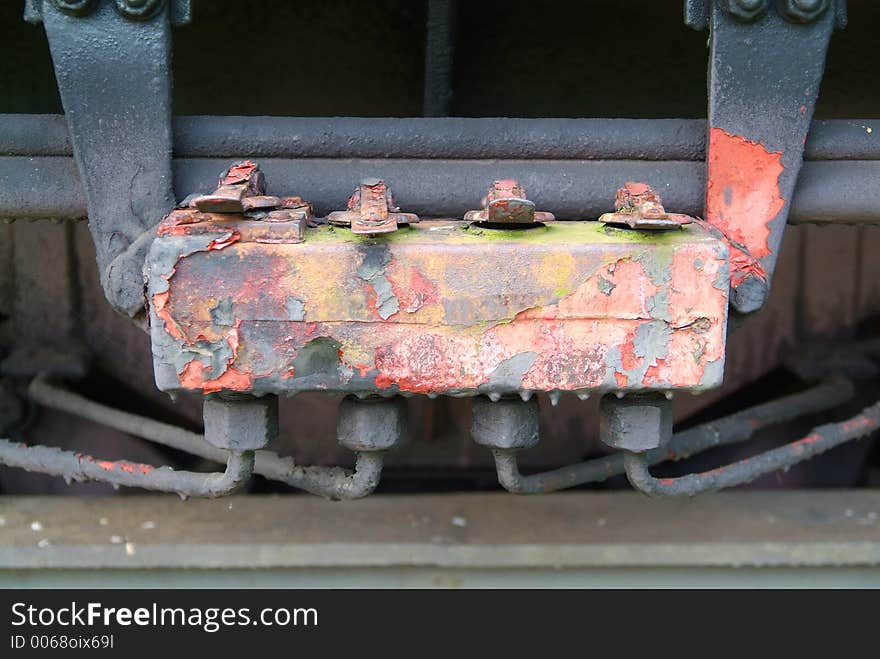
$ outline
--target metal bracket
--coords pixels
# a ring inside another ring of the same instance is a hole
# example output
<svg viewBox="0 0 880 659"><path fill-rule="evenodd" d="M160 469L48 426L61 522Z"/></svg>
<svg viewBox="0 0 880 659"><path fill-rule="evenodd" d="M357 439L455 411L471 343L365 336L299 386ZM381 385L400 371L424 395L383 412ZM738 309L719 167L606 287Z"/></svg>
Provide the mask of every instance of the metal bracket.
<svg viewBox="0 0 880 659"><path fill-rule="evenodd" d="M141 238L175 205L172 182L171 85L171 25L190 21L190 4L188 0L138 2L134 0L28 0L25 9L25 20L44 23L76 161L87 201L90 230L95 244L102 285L110 304L123 314L133 317L143 310L143 261L149 241Z"/></svg>
<svg viewBox="0 0 880 659"><path fill-rule="evenodd" d="M347 210L331 212L326 219L331 225L350 226L353 233L370 235L396 231L399 224L417 223L419 219L417 215L409 213L401 213L396 206L390 189L382 179L364 179L347 202Z"/></svg>
<svg viewBox="0 0 880 659"><path fill-rule="evenodd" d="M834 28L845 25L845 0L783 0L773 3L768 0L689 0L685 7L685 22L698 29L710 28L708 173L705 203L705 219L723 233L731 248L731 304L741 314L757 311L766 299L802 160L804 145L822 78L829 39Z"/></svg>
<svg viewBox="0 0 880 659"><path fill-rule="evenodd" d="M679 229L684 225L692 223L694 218L682 214L668 213L665 209L659 194L649 184L637 182L627 182L624 186L618 189L615 200L615 213L606 213L599 217L599 221L614 226L622 226L640 230L660 230Z"/></svg>
<svg viewBox="0 0 880 659"><path fill-rule="evenodd" d="M468 211L464 216L464 221L479 222L484 222L488 224L516 226L552 221L556 218L550 212L536 211L536 205L527 198L525 190L515 179L494 180L482 201L482 209Z"/></svg>

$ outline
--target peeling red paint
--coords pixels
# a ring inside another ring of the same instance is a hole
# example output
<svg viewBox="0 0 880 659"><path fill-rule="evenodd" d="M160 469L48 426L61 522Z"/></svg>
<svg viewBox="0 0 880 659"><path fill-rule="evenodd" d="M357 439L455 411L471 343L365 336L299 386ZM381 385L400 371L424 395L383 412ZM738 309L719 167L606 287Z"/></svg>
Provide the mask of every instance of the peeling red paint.
<svg viewBox="0 0 880 659"><path fill-rule="evenodd" d="M785 201L781 196L778 180L784 169L781 160L783 152L770 152L763 145L729 133L718 127L711 127L709 135L708 164L708 175L706 199L706 220L723 232L726 237L757 260L770 254L768 240L770 233L769 224L783 208ZM733 266L743 266L743 260L739 259Z"/></svg>
<svg viewBox="0 0 880 659"><path fill-rule="evenodd" d="M211 367L205 367L197 358L186 364L180 375L180 382L183 387L194 390L201 390L205 393L211 393L223 390L246 391L251 388L253 379L250 374L242 372L231 366L227 367L226 371L216 379L210 379Z"/></svg>
<svg viewBox="0 0 880 659"><path fill-rule="evenodd" d="M152 299L155 311L158 317L162 319L166 332L176 339L183 340L184 338L182 331L169 311L166 307L168 303L170 295L170 291L165 291L154 295Z"/></svg>
<svg viewBox="0 0 880 659"><path fill-rule="evenodd" d="M386 269L386 277L391 285L393 294L398 300L400 310L409 314L415 313L424 306L437 304L440 298L437 286L416 267L395 268L393 264Z"/></svg>
<svg viewBox="0 0 880 659"><path fill-rule="evenodd" d="M469 391L497 386L538 390L641 389L646 381L661 389L700 386L707 364L723 357L726 291L714 287L725 265L722 246L697 225L655 242L616 238L591 223L572 223L582 228L555 227L508 242L478 233L436 231L449 224L426 222L381 245L347 240L341 230L294 246L257 243L246 235L232 248L180 257L167 292L151 296L154 317L173 320L179 327L179 353L169 353L164 365L186 363L165 389L260 391L305 388L356 391L372 386L419 393ZM326 338L333 353L321 352L305 371L293 366L303 349L318 337ZM399 311L383 320L378 314L375 277L384 277L383 289L398 301ZM362 277L366 249L372 262L385 264L369 282ZM228 345L232 353L222 372L214 373L209 366Z"/></svg>

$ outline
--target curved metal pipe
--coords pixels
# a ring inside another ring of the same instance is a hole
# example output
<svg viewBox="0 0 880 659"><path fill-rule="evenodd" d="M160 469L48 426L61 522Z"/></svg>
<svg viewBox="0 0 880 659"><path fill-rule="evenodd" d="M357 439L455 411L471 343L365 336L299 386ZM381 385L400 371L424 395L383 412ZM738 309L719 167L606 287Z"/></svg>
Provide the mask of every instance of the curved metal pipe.
<svg viewBox="0 0 880 659"><path fill-rule="evenodd" d="M135 487L166 492L174 492L182 496L193 496L215 498L229 494L240 488L252 475L254 464L254 455L252 451L227 453L225 471L221 473L200 473L185 471L176 471L168 466L158 467L121 460L109 461L49 446L16 443L0 438L0 463L28 471L62 477L69 481L97 481L120 486Z"/></svg>
<svg viewBox="0 0 880 659"><path fill-rule="evenodd" d="M279 458L263 465L263 471L259 472L262 476L332 500L350 500L366 497L376 489L381 477L384 461L384 451L366 452L356 452L356 463L354 471L335 467L296 466L292 458Z"/></svg>
<svg viewBox="0 0 880 659"><path fill-rule="evenodd" d="M733 414L674 434L669 446L645 452L643 458L645 464L651 466L670 460L677 461L714 448L748 440L760 429L804 415L829 410L851 399L855 392L853 384L848 380L839 377L830 379L808 390L749 408ZM500 484L507 490L519 494L533 494L548 493L584 484L603 481L626 472L624 454L618 453L541 473L526 475L520 474L515 450L494 449L493 453Z"/></svg>
<svg viewBox="0 0 880 659"><path fill-rule="evenodd" d="M866 436L880 428L880 401L864 410L858 415L844 422L827 424L817 427L804 437L788 444L716 469L676 478L656 478L650 474L650 465L646 456L630 452L624 453L624 463L628 480L638 490L651 496L690 496L732 487L750 482L765 474L787 468L825 452L843 443Z"/></svg>
<svg viewBox="0 0 880 659"><path fill-rule="evenodd" d="M226 460L227 452L208 443L201 434L109 407L86 398L41 378L34 378L28 389L29 398L42 405L88 419L123 432L209 460L222 463ZM270 450L259 450L254 453L253 473L333 500L345 500L365 497L374 491L380 479L384 461L384 451L357 451L355 471L351 471L337 467L297 466L292 457L283 457Z"/></svg>

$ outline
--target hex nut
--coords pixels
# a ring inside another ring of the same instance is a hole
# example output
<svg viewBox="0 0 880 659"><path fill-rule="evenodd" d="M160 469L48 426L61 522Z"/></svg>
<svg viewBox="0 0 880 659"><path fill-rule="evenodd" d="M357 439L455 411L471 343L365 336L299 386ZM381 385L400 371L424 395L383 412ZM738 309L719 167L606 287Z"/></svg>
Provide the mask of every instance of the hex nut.
<svg viewBox="0 0 880 659"><path fill-rule="evenodd" d="M726 7L729 14L738 21L745 22L750 22L755 20L766 12L768 7L768 0L727 0Z"/></svg>
<svg viewBox="0 0 880 659"><path fill-rule="evenodd" d="M599 437L602 442L613 448L636 452L642 452L658 448L667 444L672 437L672 415L671 402L661 393L630 394L621 400L610 394L603 396L600 402L600 414Z"/></svg>
<svg viewBox="0 0 880 659"><path fill-rule="evenodd" d="M381 451L393 448L401 443L406 433L407 410L406 401L401 397L387 398L367 398L362 400L350 395L341 401L337 422L337 440L340 445L354 452L373 451Z"/></svg>
<svg viewBox="0 0 880 659"><path fill-rule="evenodd" d="M780 12L784 18L792 22L801 23L809 23L816 19L828 9L830 3L826 0L781 0L779 7Z"/></svg>
<svg viewBox="0 0 880 659"><path fill-rule="evenodd" d="M260 398L252 397L230 400L212 396L205 399L203 410L205 438L209 443L219 448L232 451L245 451L262 449L278 436L278 398L272 394Z"/></svg>
<svg viewBox="0 0 880 659"><path fill-rule="evenodd" d="M472 410L473 414L472 429L472 437L477 444L497 449L519 450L534 447L539 441L539 410L537 398L532 398L525 402L518 398L504 398L496 402L482 396L473 399Z"/></svg>

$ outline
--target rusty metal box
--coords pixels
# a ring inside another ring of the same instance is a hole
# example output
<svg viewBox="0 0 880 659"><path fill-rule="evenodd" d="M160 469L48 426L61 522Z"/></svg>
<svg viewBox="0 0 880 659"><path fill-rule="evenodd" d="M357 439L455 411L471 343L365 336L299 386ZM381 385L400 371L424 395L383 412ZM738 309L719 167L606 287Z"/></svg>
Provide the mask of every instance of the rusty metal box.
<svg viewBox="0 0 880 659"><path fill-rule="evenodd" d="M289 394L304 391L465 395L533 391L611 391L705 389L721 385L724 365L729 276L727 247L695 223L673 231L647 233L610 227L596 222L552 222L529 229L497 230L455 221L425 221L382 236L358 236L340 227L268 226L236 216L202 214L199 223L162 223L146 266L156 382L161 390L213 392L223 390Z"/></svg>

